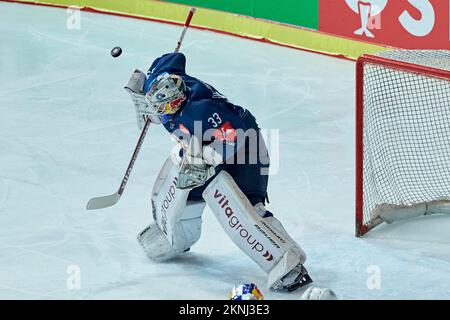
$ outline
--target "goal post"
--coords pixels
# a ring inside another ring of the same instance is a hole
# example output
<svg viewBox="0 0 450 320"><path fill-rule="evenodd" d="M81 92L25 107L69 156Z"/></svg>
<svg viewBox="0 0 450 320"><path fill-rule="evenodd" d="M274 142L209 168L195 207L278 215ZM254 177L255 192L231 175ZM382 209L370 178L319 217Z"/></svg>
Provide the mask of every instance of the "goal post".
<svg viewBox="0 0 450 320"><path fill-rule="evenodd" d="M356 69L356 235L361 236L383 222L392 222L417 216L435 213L450 213L450 50L392 50L376 55L364 55L358 59Z"/></svg>

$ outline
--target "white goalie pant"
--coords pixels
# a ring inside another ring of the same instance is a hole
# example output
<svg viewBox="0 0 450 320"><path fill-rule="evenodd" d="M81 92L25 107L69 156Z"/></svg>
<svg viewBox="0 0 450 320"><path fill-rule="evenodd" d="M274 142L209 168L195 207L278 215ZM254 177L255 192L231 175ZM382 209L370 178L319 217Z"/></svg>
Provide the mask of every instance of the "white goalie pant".
<svg viewBox="0 0 450 320"><path fill-rule="evenodd" d="M201 233L202 215L205 204L203 201L193 202L187 200L189 194L189 190L181 190L176 188L179 166L179 160L174 153L166 161L159 174L152 191L152 206L154 222L140 233L137 238L142 247L149 258L156 261L164 261L178 256L189 250L191 246L199 240Z"/></svg>
<svg viewBox="0 0 450 320"><path fill-rule="evenodd" d="M288 234L281 224L276 218L272 217L263 218L266 211L262 203L258 204L254 207L243 193L230 175L223 170L208 186L203 193L203 197L221 224L225 231L234 243L260 266L268 275L268 287L270 288L283 277L300 264L304 264L306 260L306 256L304 252Z"/></svg>

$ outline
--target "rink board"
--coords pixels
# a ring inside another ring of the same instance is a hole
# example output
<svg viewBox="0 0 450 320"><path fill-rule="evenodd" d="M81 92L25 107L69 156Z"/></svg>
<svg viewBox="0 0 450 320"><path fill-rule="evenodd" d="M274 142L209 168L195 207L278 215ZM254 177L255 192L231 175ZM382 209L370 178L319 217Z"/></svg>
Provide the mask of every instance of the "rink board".
<svg viewBox="0 0 450 320"><path fill-rule="evenodd" d="M355 59L362 54L374 54L388 49L382 46L339 37L305 28L230 13L202 8L196 13L191 26L200 29L205 29L251 39L303 50L350 59ZM137 0L130 1L108 0L54 0L40 1L18 0L0 0L6 2L16 2L28 4L47 5L60 7L77 6L84 10L163 22L180 24L184 23L186 16L187 6L157 1Z"/></svg>

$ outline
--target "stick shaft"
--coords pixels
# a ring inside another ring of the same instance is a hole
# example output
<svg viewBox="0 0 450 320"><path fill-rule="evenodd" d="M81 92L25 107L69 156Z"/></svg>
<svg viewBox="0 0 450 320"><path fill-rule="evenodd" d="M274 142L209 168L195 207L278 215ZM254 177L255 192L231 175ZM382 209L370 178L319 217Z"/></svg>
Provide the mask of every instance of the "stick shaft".
<svg viewBox="0 0 450 320"><path fill-rule="evenodd" d="M117 193L121 196L123 193L126 185L139 153L151 122L147 119L143 128L141 134L134 151L126 172ZM176 48L174 52L178 52L180 49L185 36L187 30L192 20L193 16L196 11L196 8L191 8L187 18L181 35Z"/></svg>
<svg viewBox="0 0 450 320"><path fill-rule="evenodd" d="M144 140L151 122L147 119L144 126L132 156L123 179L117 193L120 195L123 193L126 185L137 158L142 146Z"/></svg>
<svg viewBox="0 0 450 320"><path fill-rule="evenodd" d="M117 192L110 196L94 198L89 201L87 207L89 209L98 209L107 207L116 204L119 200L124 191L136 161L139 153L142 147L143 142L147 133L151 122L150 119L147 119L143 128L136 146L133 153L126 171L119 188ZM187 30L192 20L193 16L196 11L196 8L191 8L187 18L181 35L176 47L175 52L179 52Z"/></svg>
<svg viewBox="0 0 450 320"><path fill-rule="evenodd" d="M194 7L190 9L188 16L183 29L182 33L175 49L174 52L179 52L180 49L185 36L186 32L189 27L192 20L193 16L196 11L196 7L195 9Z"/></svg>
<svg viewBox="0 0 450 320"><path fill-rule="evenodd" d="M128 167L121 184L117 193L121 196L123 192L127 183L135 162L139 153L146 135L151 122L147 119L143 128L139 139L131 159ZM187 18L181 35L176 48L174 52L178 52L180 49L185 36L187 30L192 20L193 16L196 11L196 8L191 8Z"/></svg>

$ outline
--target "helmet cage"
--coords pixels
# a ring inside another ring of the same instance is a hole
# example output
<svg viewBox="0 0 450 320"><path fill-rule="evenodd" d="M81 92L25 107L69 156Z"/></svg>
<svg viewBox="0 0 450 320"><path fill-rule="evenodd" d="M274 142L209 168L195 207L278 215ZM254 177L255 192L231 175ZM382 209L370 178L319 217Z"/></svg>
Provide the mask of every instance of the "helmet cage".
<svg viewBox="0 0 450 320"><path fill-rule="evenodd" d="M167 73L163 73L154 80L150 87L150 89L146 95L147 102L150 108L158 115L166 115L175 114L180 108L183 103L187 99L186 94L186 87L184 82L180 76Z"/></svg>

